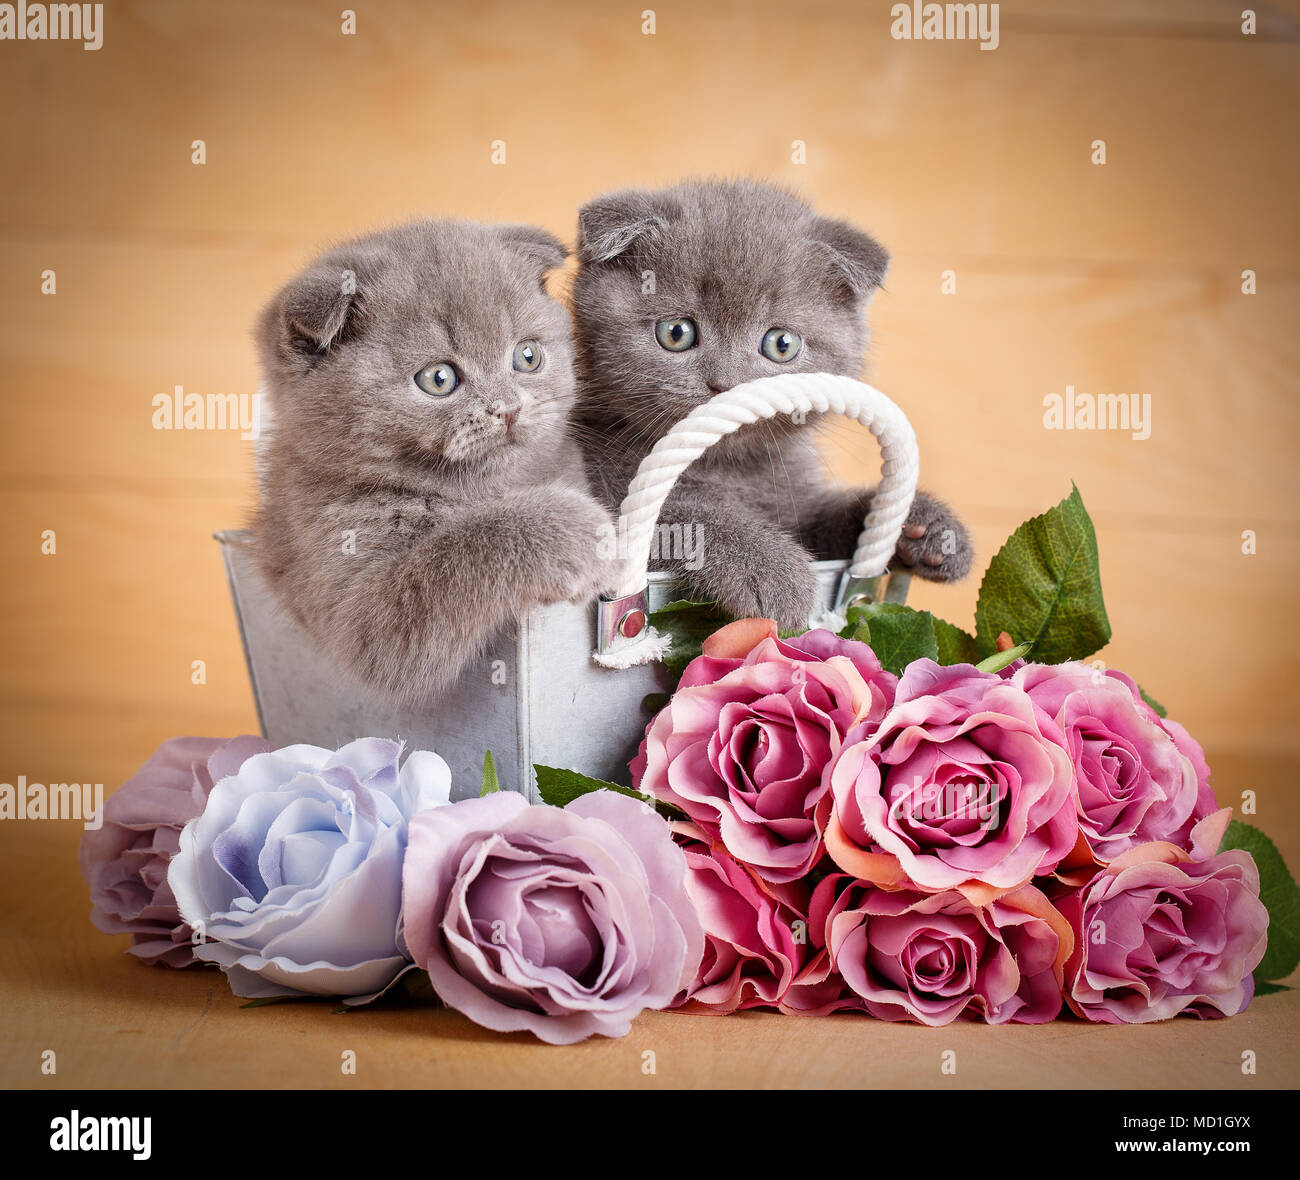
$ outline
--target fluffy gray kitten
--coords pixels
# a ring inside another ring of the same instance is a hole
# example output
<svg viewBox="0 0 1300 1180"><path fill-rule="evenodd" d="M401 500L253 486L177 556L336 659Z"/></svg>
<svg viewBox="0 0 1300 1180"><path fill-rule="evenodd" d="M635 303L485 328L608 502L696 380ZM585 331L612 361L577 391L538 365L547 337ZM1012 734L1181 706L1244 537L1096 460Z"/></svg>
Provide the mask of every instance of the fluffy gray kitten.
<svg viewBox="0 0 1300 1180"><path fill-rule="evenodd" d="M591 598L608 575L610 562L596 555L609 517L588 492L579 450L569 435L567 419L575 395L570 317L544 290L544 275L564 261L565 249L549 232L522 225L487 226L458 221L419 221L354 240L322 255L280 291L263 311L257 334L274 423L263 454L262 502L253 527L260 565L279 597L323 647L358 677L404 704L423 704L457 680L499 626L538 604Z"/></svg>
<svg viewBox="0 0 1300 1180"><path fill-rule="evenodd" d="M764 183L743 181L695 181L659 191L631 190L601 196L581 208L574 304L579 350L579 396L575 419L590 474L604 503L617 507L639 462L666 429L712 395L754 378L788 372L817 371L859 376L868 339L864 311L885 273L889 255L873 238L847 223L819 216L799 198ZM817 596L809 559L843 558L852 554L873 489L826 487L814 429L783 417L742 428L710 449L688 469L670 496L660 522L703 529L703 561L683 562L681 554L661 554L657 567L676 570L694 596L718 602L734 614L772 617L789 627L804 625ZM896 559L923 577L944 581L965 576L973 558L968 530L944 504L918 492Z"/></svg>

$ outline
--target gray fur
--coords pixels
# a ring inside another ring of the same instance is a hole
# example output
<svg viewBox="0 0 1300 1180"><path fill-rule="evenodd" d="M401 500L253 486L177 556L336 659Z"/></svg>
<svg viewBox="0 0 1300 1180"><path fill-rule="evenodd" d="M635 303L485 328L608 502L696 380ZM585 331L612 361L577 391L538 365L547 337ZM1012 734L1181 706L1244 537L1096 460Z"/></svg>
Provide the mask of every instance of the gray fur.
<svg viewBox="0 0 1300 1180"><path fill-rule="evenodd" d="M608 506L616 508L640 460L667 428L714 394L754 378L786 372L818 371L859 376L868 340L864 313L888 266L888 253L867 234L844 222L820 216L797 197L762 182L695 181L660 191L631 190L598 197L580 210L574 306L578 342L579 394L575 425L597 493ZM805 622L817 592L807 561L851 554L872 489L826 487L813 423L802 426L780 419L744 427L706 452L681 478L660 520L703 528L704 559L698 571L661 556L658 566L675 570L695 596L719 602L736 615L761 615L793 627ZM948 581L966 575L973 556L968 530L944 504L919 492L896 559L925 578ZM654 335L657 320L687 315L700 327L697 347L676 354L661 348ZM802 351L782 364L759 352L761 337L772 327L791 329L803 336Z"/></svg>
<svg viewBox="0 0 1300 1180"><path fill-rule="evenodd" d="M563 263L562 244L543 229L422 220L354 240L319 257L276 295L262 313L257 336L274 425L265 446L262 501L253 529L261 567L279 596L319 643L357 677L404 703L424 704L459 679L498 627L537 604L591 598L609 575L609 562L596 554L609 517L590 495L567 419L575 395L570 318L543 290L544 274ZM446 398L434 398L417 388L412 376L431 362L452 361L463 383ZM544 361L534 373L511 367L516 343L540 340ZM355 532L355 554L347 553L346 530Z"/></svg>

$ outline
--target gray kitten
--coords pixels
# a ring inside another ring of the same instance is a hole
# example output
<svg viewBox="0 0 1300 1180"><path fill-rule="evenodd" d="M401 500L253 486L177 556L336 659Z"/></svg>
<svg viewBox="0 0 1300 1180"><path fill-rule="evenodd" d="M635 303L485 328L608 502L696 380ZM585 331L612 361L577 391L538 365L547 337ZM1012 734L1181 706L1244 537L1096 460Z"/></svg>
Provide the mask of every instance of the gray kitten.
<svg viewBox="0 0 1300 1180"><path fill-rule="evenodd" d="M640 460L667 428L711 396L748 380L786 372L817 371L859 376L867 343L864 309L883 279L889 255L874 239L845 222L822 217L791 194L755 181L703 181L657 191L632 190L605 195L581 208L574 306L579 348L579 397L575 420L591 476L604 503L617 507ZM660 554L659 567L675 570L695 596L719 602L733 614L767 616L789 627L804 625L817 595L808 560L850 556L871 499L872 488L827 488L813 430L783 417L742 428L704 453L675 486L660 521L703 528L704 560L694 571L673 554ZM973 556L968 530L945 505L918 492L896 559L925 578L944 581L965 576Z"/></svg>
<svg viewBox="0 0 1300 1180"><path fill-rule="evenodd" d="M321 645L358 677L405 704L422 704L457 680L497 627L538 604L591 598L608 575L610 562L596 555L610 520L588 492L580 453L566 422L575 395L570 317L544 290L544 276L565 259L562 243L544 230L521 225L487 226L457 221L419 221L354 240L324 254L280 291L261 314L258 336L273 422L263 458L262 501L253 529L261 567L278 595Z"/></svg>

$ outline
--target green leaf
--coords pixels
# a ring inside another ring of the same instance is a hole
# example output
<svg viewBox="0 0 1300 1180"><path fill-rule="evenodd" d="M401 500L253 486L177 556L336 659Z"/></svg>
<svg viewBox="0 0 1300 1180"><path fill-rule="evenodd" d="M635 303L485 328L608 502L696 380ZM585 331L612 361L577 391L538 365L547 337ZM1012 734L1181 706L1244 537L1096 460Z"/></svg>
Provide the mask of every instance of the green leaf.
<svg viewBox="0 0 1300 1180"><path fill-rule="evenodd" d="M933 616L927 611L919 611L900 604L883 602L851 607L846 615L855 628L849 637L868 643L885 669L899 675L914 660L922 658L937 659L938 649Z"/></svg>
<svg viewBox="0 0 1300 1180"><path fill-rule="evenodd" d="M690 615L702 610L707 610L719 612L720 608L713 602L682 599L672 601L651 612L651 619L669 619L678 615Z"/></svg>
<svg viewBox="0 0 1300 1180"><path fill-rule="evenodd" d="M652 806L660 816L668 820L688 820L685 813L671 805L627 787L586 776L571 770L534 764L539 793L545 803L562 807L582 796L597 790L608 790L637 799Z"/></svg>
<svg viewBox="0 0 1300 1180"><path fill-rule="evenodd" d="M863 623L863 612L864 608L860 605L852 605L845 611L846 625L837 633L840 638L850 639L857 638L858 629Z"/></svg>
<svg viewBox="0 0 1300 1180"><path fill-rule="evenodd" d="M500 791L500 785L491 750L486 750L484 759L481 782L480 797Z"/></svg>
<svg viewBox="0 0 1300 1180"><path fill-rule="evenodd" d="M1255 989L1254 993L1256 997L1281 992L1292 990L1290 987L1269 981L1257 980L1255 984Z"/></svg>
<svg viewBox="0 0 1300 1180"><path fill-rule="evenodd" d="M649 802L654 801L640 793L624 786L586 776L572 770L535 764L534 768L540 797L545 803L561 807L584 795L597 790L609 790Z"/></svg>
<svg viewBox="0 0 1300 1180"><path fill-rule="evenodd" d="M674 679L679 679L688 664L700 655L703 640L733 619L715 603L677 600L649 613L650 622L659 632L672 634L672 644L661 665Z"/></svg>
<svg viewBox="0 0 1300 1180"><path fill-rule="evenodd" d="M996 652L980 661L975 665L980 671L989 672L998 672L1016 660L1025 656L1033 645L1029 643L1022 643L1004 651Z"/></svg>
<svg viewBox="0 0 1300 1180"><path fill-rule="evenodd" d="M963 629L935 616L933 620L937 646L937 662L943 665L967 663L975 664L979 658L978 648L975 638Z"/></svg>
<svg viewBox="0 0 1300 1180"><path fill-rule="evenodd" d="M1087 657L1110 640L1111 631L1101 591L1096 533L1076 486L1059 505L1021 525L992 559L981 584L976 611L976 638L981 655L994 653L998 635L1004 631L1018 642L1032 642L1038 661L1048 664Z"/></svg>
<svg viewBox="0 0 1300 1180"><path fill-rule="evenodd" d="M1251 825L1235 820L1228 825L1220 850L1241 849L1251 854L1260 871L1260 896L1269 913L1268 946L1264 957L1253 973L1257 981L1277 980L1290 975L1300 963L1300 890L1272 840L1263 832Z"/></svg>
<svg viewBox="0 0 1300 1180"><path fill-rule="evenodd" d="M1158 715L1163 718L1167 716L1167 711L1164 706L1139 686L1139 690L1142 700L1150 706Z"/></svg>
<svg viewBox="0 0 1300 1180"><path fill-rule="evenodd" d="M671 700L671 693L649 693L642 699L641 707L644 712L656 714Z"/></svg>

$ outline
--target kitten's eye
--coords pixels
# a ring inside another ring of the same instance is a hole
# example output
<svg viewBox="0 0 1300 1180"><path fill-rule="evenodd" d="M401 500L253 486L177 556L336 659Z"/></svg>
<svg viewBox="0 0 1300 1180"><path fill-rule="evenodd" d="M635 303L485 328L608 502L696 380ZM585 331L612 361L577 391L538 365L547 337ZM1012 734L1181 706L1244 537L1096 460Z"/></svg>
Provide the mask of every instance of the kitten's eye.
<svg viewBox="0 0 1300 1180"><path fill-rule="evenodd" d="M527 372L536 371L540 366L542 359L542 350L539 342L535 340L527 340L516 345L513 355L513 368L518 371Z"/></svg>
<svg viewBox="0 0 1300 1180"><path fill-rule="evenodd" d="M656 339L664 349L674 352L682 352L691 348L697 343L697 327L693 320L686 318L662 319L655 324Z"/></svg>
<svg viewBox="0 0 1300 1180"><path fill-rule="evenodd" d="M436 362L428 365L415 374L413 379L418 388L431 395L440 397L450 394L460 384L460 378L455 368L448 362Z"/></svg>
<svg viewBox="0 0 1300 1180"><path fill-rule="evenodd" d="M792 330L774 327L763 336L760 347L761 354L774 362L783 363L790 361L800 352L802 345L802 338Z"/></svg>

